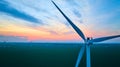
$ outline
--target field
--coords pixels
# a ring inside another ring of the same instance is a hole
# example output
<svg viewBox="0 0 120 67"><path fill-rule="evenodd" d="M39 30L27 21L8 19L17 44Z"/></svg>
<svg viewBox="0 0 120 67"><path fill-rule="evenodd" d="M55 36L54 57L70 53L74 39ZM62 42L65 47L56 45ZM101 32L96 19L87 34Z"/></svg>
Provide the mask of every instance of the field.
<svg viewBox="0 0 120 67"><path fill-rule="evenodd" d="M77 43L0 43L0 67L75 67L76 59L77 61L77 56L81 47L81 44ZM101 44L103 45L99 45L91 46L91 67L120 67L120 44L114 45L116 44ZM84 55L79 66L80 67L86 67L86 60L85 55L86 57L85 53Z"/></svg>

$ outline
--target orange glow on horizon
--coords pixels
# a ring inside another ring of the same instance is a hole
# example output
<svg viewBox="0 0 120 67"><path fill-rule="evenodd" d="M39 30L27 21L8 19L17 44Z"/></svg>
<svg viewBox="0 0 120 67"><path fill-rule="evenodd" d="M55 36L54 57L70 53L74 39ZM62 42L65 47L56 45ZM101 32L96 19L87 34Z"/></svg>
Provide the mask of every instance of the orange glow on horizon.
<svg viewBox="0 0 120 67"><path fill-rule="evenodd" d="M52 41L57 40L55 41L64 40L62 41L67 40L82 40L78 34L74 31L75 30L71 28L71 29L67 29L64 25L60 24L62 25L59 27L55 27L57 26L53 27L53 26L51 27L44 26L44 27L31 28L31 27L24 26L13 24L8 23L7 25L0 28L0 35L7 36L13 36L24 37L28 39L28 41L41 40L47 40ZM85 28L87 27L81 26L80 27L85 35L87 36L85 37L101 36L107 34L105 35L109 34L103 31L101 34L95 34L94 35L95 31L91 31L88 29ZM50 30L53 28L53 31L57 33L55 34L51 33ZM65 33L70 31L71 30L72 32L73 33L69 33L65 34Z"/></svg>

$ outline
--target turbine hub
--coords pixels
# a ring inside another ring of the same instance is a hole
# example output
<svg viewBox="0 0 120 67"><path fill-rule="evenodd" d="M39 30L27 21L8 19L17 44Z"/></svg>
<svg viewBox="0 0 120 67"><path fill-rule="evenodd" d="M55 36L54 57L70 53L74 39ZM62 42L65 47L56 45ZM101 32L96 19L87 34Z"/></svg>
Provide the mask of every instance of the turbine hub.
<svg viewBox="0 0 120 67"><path fill-rule="evenodd" d="M94 39L91 37L87 37L86 41L86 45L92 45L94 43L90 41L90 40Z"/></svg>

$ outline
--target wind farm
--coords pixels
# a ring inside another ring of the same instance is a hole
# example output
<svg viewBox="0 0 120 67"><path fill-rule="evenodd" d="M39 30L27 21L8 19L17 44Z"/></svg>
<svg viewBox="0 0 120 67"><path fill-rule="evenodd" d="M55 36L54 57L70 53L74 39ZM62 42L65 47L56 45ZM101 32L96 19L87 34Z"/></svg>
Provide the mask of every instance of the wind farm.
<svg viewBox="0 0 120 67"><path fill-rule="evenodd" d="M39 0L35 1L31 0L18 1L14 0L11 1L7 0L1 0L0 3L0 57L0 67L118 67L120 66L119 61L120 63L120 33L119 29L120 15L119 10L120 6L120 1L106 0L107 1L103 0L98 1L94 0Z"/></svg>

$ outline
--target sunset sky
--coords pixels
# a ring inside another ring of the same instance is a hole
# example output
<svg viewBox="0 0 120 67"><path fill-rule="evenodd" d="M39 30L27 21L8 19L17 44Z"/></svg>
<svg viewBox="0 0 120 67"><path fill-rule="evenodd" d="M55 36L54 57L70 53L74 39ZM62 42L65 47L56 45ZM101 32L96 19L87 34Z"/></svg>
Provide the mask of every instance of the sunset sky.
<svg viewBox="0 0 120 67"><path fill-rule="evenodd" d="M3 41L12 42L55 42L82 42L82 40L74 30L53 4L51 1L52 0L0 0L0 42L5 42ZM93 37L93 38L105 36L120 34L120 0L53 0L62 10L79 28L83 31L86 37ZM118 38L110 40L112 42L120 42L120 38Z"/></svg>

